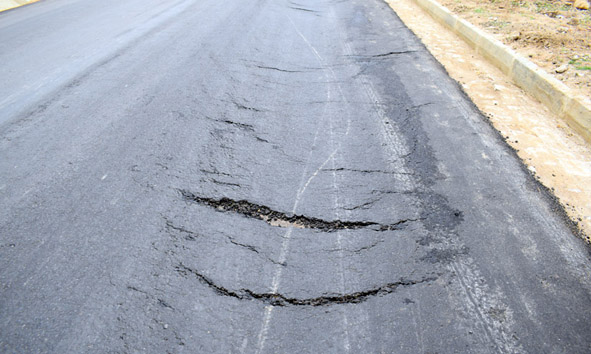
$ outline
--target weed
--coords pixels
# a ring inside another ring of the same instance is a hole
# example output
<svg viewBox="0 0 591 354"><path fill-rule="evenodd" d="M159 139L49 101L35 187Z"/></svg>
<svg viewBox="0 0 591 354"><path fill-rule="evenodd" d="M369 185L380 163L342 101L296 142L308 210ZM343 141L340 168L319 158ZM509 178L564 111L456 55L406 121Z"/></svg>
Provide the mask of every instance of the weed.
<svg viewBox="0 0 591 354"><path fill-rule="evenodd" d="M509 23L509 22L494 20L483 23L484 26L489 27L503 28L510 24Z"/></svg>
<svg viewBox="0 0 591 354"><path fill-rule="evenodd" d="M512 0L514 1L511 1L511 5L512 7L516 7L527 8L528 6L527 2L523 1L519 0L521 1Z"/></svg>
<svg viewBox="0 0 591 354"><path fill-rule="evenodd" d="M559 5L552 2L547 1L543 0L538 0L540 1L535 1L534 4L536 8L536 12L541 13L553 13L559 11L567 11L571 8L569 4L561 4Z"/></svg>

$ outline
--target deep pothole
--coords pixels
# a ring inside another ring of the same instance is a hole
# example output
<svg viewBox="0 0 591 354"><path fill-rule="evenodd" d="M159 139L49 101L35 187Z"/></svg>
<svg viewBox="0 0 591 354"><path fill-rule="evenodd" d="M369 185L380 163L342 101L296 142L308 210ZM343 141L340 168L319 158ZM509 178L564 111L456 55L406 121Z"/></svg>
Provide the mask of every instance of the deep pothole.
<svg viewBox="0 0 591 354"><path fill-rule="evenodd" d="M326 220L318 218L294 214L290 214L274 210L266 206L253 203L246 200L235 200L228 198L217 199L199 196L185 190L180 190L181 194L186 201L209 207L220 212L230 212L240 214L246 217L261 220L273 226L279 227L290 228L315 229L327 232L341 230L370 229L376 231L385 231L402 229L408 222L418 221L418 219L402 219L390 224L382 224L374 222L362 221Z"/></svg>

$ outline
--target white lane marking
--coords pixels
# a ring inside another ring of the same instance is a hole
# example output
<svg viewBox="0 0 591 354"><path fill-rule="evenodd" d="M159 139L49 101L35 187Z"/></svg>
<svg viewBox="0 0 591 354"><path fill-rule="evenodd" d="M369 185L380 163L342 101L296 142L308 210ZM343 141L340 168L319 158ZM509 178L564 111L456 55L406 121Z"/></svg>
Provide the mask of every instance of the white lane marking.
<svg viewBox="0 0 591 354"><path fill-rule="evenodd" d="M268 331L274 307L269 305L265 307L265 313L262 328L258 336L258 348L256 353L261 353L264 349ZM292 211L295 214L300 201L303 194L311 182L329 161L333 161L334 167L334 157L339 150L338 146L316 171L312 174L304 185L300 189L297 194ZM289 15L288 18L296 32L303 40L311 50L324 69L330 71L333 81L337 82L334 70L326 65L326 62L317 50L299 30ZM285 233L279 260L279 264L284 263L288 254L291 236L293 229L289 228ZM271 291L275 294L279 287L283 270L281 265L278 265L272 281ZM345 313L343 313L344 317L345 329L346 336L344 345L347 352L350 348L348 337L348 321ZM341 84L337 84L340 95L346 104L349 104L342 90ZM328 85L327 94L327 103L331 101L331 94L330 85ZM346 136L350 131L351 123L350 118L347 122ZM331 127L331 140L333 134L332 119L331 115L330 125ZM322 121L325 119L327 110L325 105ZM317 127L314 143L316 143L318 132ZM344 290L344 273L341 274ZM327 84L330 84L331 79L327 77ZM309 162L311 155L312 149L308 158ZM303 176L305 176L308 164L306 164L306 170ZM340 268L344 269L342 263ZM340 248L340 239L338 242ZM336 185L333 186L336 190Z"/></svg>
<svg viewBox="0 0 591 354"><path fill-rule="evenodd" d="M295 214L295 209L299 203L301 195L303 195L304 192L311 182L325 166L327 163L333 159L338 150L338 148L331 153L331 154L314 173L313 173L305 184L298 193L297 195L296 204L293 211Z"/></svg>
<svg viewBox="0 0 591 354"><path fill-rule="evenodd" d="M340 230L336 230L337 238L337 246L339 259L340 273L340 290L342 294L346 294L346 287L344 259L344 255L342 243L342 234ZM334 207L336 215L336 219L340 221L341 217L339 210L341 207L339 199L339 190L337 181L336 166L336 159L332 157L332 185L334 192ZM346 352L350 351L349 331L348 330L349 324L346 309L342 308L344 339L343 345ZM331 114L330 125L330 142L333 148L335 144L334 139L334 133L332 116ZM335 151L338 151L338 147Z"/></svg>

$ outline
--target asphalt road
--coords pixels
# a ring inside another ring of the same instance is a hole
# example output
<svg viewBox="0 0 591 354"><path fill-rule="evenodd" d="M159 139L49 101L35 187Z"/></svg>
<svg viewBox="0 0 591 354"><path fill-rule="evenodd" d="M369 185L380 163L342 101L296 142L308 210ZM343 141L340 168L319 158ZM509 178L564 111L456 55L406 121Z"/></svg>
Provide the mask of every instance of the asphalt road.
<svg viewBox="0 0 591 354"><path fill-rule="evenodd" d="M48 0L0 14L0 353L136 353L346 353L587 353L591 351L591 266L588 248L571 232L551 197L539 186L464 94L386 4L378 0L229 0L130 1Z"/></svg>

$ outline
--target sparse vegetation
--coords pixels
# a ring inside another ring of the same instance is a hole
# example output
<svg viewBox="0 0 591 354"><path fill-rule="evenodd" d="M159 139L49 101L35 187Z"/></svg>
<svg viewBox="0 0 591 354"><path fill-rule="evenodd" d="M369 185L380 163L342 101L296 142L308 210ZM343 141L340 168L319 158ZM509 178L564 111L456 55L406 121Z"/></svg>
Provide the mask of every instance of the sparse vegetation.
<svg viewBox="0 0 591 354"><path fill-rule="evenodd" d="M467 0L437 0L442 4L470 22L493 34L499 39L572 88L581 91L583 96L591 97L591 35L591 10L578 10L569 2L562 0Z"/></svg>

